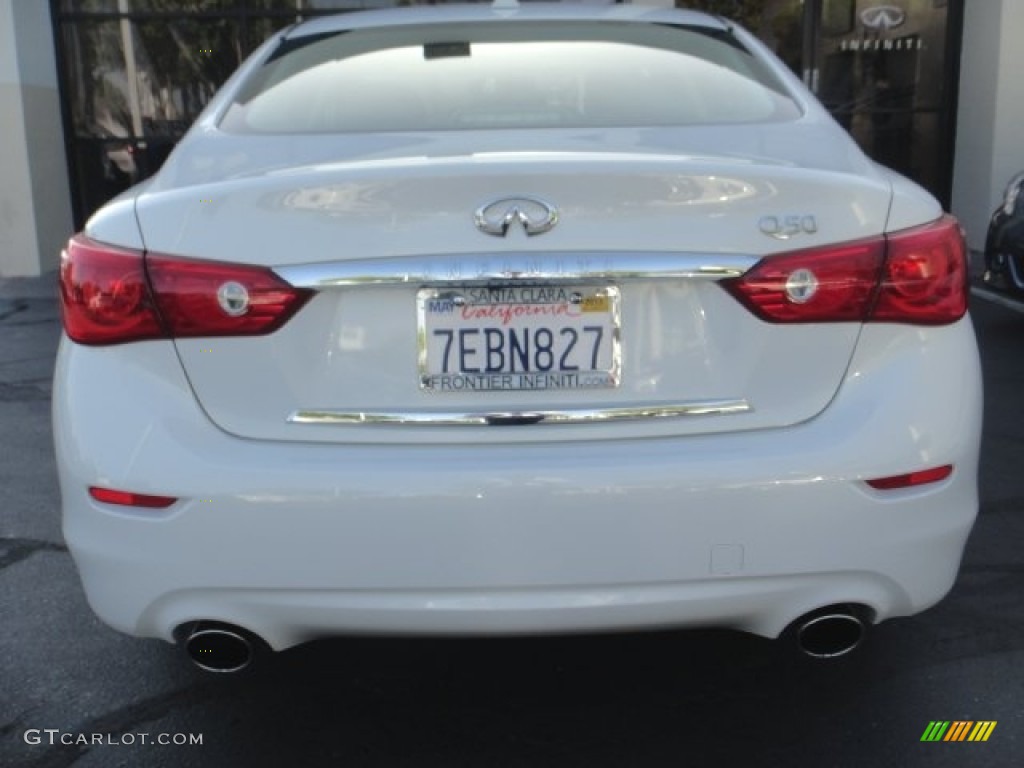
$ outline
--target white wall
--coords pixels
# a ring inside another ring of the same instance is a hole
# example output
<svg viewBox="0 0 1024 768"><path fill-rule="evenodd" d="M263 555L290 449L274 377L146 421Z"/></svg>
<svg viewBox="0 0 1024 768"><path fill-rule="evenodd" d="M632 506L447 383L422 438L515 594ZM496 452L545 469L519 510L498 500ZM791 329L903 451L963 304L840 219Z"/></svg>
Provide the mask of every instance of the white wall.
<svg viewBox="0 0 1024 768"><path fill-rule="evenodd" d="M0 277L35 275L57 266L60 247L73 230L67 166L57 84L54 44L48 3L35 0L0 0L0 169Z"/></svg>
<svg viewBox="0 0 1024 768"><path fill-rule="evenodd" d="M971 249L983 250L988 220L1000 201L1007 182L1015 173L1024 170L1024 47L1020 43L1024 30L1024 0L966 0L960 80L952 209L966 228Z"/></svg>

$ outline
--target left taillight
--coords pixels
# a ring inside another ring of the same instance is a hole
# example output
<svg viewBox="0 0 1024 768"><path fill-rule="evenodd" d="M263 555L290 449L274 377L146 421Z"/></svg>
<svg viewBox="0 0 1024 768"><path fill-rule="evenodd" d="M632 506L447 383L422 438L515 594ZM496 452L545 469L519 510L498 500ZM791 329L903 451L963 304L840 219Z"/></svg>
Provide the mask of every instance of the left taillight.
<svg viewBox="0 0 1024 768"><path fill-rule="evenodd" d="M155 307L146 278L143 253L98 243L78 234L70 240L61 255L59 282L62 316L65 332L75 342L88 345L103 345L157 338L166 336Z"/></svg>
<svg viewBox="0 0 1024 768"><path fill-rule="evenodd" d="M161 256L147 255L146 260L149 277L160 313L173 337L244 336L269 334L284 325L313 295L314 291L293 287L266 267L191 260Z"/></svg>
<svg viewBox="0 0 1024 768"><path fill-rule="evenodd" d="M60 278L61 303L65 330L71 339L81 344L101 345L160 338L263 335L277 330L301 308L314 292L292 286L264 267L185 259L151 254L105 245L79 235L72 238L62 255Z"/></svg>

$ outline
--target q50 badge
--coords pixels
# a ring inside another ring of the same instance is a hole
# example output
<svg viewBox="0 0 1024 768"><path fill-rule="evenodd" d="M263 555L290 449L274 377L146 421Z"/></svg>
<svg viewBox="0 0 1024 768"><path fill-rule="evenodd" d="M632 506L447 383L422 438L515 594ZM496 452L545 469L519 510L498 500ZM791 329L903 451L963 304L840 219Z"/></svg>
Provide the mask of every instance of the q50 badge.
<svg viewBox="0 0 1024 768"><path fill-rule="evenodd" d="M760 218L758 224L760 231L764 234L779 240L787 240L795 236L815 234L818 230L816 218L813 214L788 214L786 215L768 215Z"/></svg>

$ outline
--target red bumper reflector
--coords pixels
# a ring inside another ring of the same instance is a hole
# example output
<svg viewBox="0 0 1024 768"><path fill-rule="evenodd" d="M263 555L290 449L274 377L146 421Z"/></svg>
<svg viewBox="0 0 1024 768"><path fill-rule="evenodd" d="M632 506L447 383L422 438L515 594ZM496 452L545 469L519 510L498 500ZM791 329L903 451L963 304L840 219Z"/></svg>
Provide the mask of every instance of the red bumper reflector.
<svg viewBox="0 0 1024 768"><path fill-rule="evenodd" d="M867 480L867 484L878 490L893 490L938 482L947 478L952 474L953 465L945 465L939 467L893 476Z"/></svg>
<svg viewBox="0 0 1024 768"><path fill-rule="evenodd" d="M110 504L148 508L165 508L170 506L178 500L174 497L170 497L141 494L126 491L95 487L90 487L89 492L92 497L99 501Z"/></svg>

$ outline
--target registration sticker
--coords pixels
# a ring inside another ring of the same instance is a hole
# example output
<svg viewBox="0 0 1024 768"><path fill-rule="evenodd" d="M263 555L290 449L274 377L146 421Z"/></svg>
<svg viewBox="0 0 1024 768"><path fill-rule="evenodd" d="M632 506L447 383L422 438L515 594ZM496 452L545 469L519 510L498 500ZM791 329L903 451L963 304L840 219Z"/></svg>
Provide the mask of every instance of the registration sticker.
<svg viewBox="0 0 1024 768"><path fill-rule="evenodd" d="M620 292L616 286L511 285L435 289L428 287L417 292L420 389L436 392L478 392L521 390L561 390L611 388L619 386L621 367L620 334Z"/></svg>

